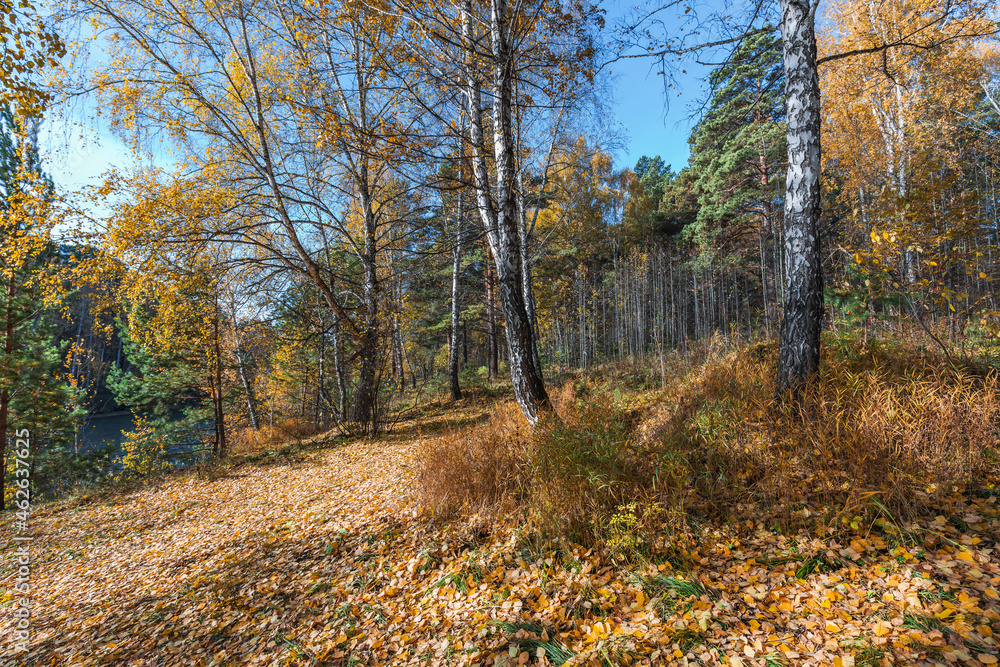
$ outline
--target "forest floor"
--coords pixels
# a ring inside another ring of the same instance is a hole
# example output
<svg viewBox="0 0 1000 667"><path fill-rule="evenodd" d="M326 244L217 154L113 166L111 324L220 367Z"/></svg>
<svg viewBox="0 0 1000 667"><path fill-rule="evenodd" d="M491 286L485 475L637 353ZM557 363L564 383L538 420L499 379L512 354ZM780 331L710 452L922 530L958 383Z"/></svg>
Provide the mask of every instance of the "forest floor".
<svg viewBox="0 0 1000 667"><path fill-rule="evenodd" d="M754 522L704 529L695 539L676 547L673 558L624 564L600 549L526 539L518 530L493 530L475 519L443 521L418 510L417 491L420 444L457 424L478 425L491 407L471 402L428 412L377 441L290 447L253 460L163 476L132 488L39 505L30 519L31 646L28 652L13 656L12 622L6 612L1 632L4 665L453 665L574 664L613 665L991 665L997 663L1000 628L1000 570L996 543L1000 514L996 496L966 498L961 513L909 522L894 534L871 532L837 540L810 533L782 534ZM3 537L0 602L9 610L13 602L14 544L9 533Z"/></svg>

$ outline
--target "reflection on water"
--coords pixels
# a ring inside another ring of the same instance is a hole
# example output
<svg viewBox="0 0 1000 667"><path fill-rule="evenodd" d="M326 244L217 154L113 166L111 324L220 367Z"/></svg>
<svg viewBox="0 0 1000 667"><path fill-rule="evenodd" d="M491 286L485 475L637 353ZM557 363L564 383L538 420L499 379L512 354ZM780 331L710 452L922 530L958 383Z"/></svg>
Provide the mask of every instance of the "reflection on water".
<svg viewBox="0 0 1000 667"><path fill-rule="evenodd" d="M116 460L121 453L120 445L124 440L123 431L133 431L135 427L135 416L130 412L105 415L92 415L79 428L77 434L77 452L81 454L91 451L108 442L115 446L112 456ZM201 449L201 444L196 442L172 445L167 450L167 458L176 465L182 465L193 462L192 452ZM215 423L211 420L199 423L198 427L202 434L210 433ZM172 417L179 419L183 414L178 410Z"/></svg>
<svg viewBox="0 0 1000 667"><path fill-rule="evenodd" d="M107 415L93 415L83 424L79 427L77 435L77 444L80 454L88 451L106 442L120 445L123 440L122 431L132 431L135 426L134 415L130 412Z"/></svg>

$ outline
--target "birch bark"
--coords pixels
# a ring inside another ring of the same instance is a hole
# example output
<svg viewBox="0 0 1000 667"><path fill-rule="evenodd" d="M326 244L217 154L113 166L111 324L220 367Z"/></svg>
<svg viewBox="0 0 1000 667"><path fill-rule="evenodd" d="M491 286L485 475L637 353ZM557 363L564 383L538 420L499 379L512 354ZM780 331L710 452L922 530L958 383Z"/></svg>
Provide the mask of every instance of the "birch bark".
<svg viewBox="0 0 1000 667"><path fill-rule="evenodd" d="M820 141L820 95L817 64L817 51L814 27L817 3L806 0L780 0L786 91L788 163L786 182L784 229L785 271L785 306L781 324L777 387L779 395L787 390L795 391L819 372L820 339L824 310L819 229L821 148Z"/></svg>
<svg viewBox="0 0 1000 667"><path fill-rule="evenodd" d="M489 30L492 71L493 125L493 153L495 168L495 191L491 184L487 169L482 118L481 92L472 57L471 1L467 0L462 4L462 23L463 41L468 55L466 63L466 84L469 109L474 179L478 207L497 269L497 286L504 315L507 346L512 382L516 399L529 424L537 423L540 413L550 408L550 402L532 353L533 334L523 294L523 268L521 258L516 192L517 170L512 114L514 70L514 47L510 39L507 0L491 0Z"/></svg>

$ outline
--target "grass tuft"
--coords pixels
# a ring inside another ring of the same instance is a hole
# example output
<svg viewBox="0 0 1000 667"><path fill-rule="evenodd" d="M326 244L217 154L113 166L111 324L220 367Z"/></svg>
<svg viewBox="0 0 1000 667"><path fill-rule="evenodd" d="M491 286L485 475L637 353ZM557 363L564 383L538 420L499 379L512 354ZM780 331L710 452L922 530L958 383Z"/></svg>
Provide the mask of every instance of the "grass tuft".
<svg viewBox="0 0 1000 667"><path fill-rule="evenodd" d="M527 652L532 659L537 656L538 649L542 649L549 663L558 667L570 660L575 654L558 641L543 639L549 635L540 624L529 622L517 622L495 621L494 624L507 634L511 635L510 642L517 647L518 652Z"/></svg>
<svg viewBox="0 0 1000 667"><path fill-rule="evenodd" d="M961 494L996 486L997 426L1000 421L1000 379L992 368L955 364L926 350L897 343L830 338L824 348L819 381L803 391L796 410L773 399L777 344L767 342L702 357L701 364L671 364L677 375L662 382L662 390L640 407L628 404L636 395L579 377L552 394L557 409L531 430L513 402L499 406L486 426L456 430L425 443L420 482L425 504L439 511L477 513L586 544L604 543L620 561L638 561L662 550L670 538L710 522L761 522L780 529L815 525L829 533L878 530L899 540L908 537L903 527L916 515L942 512ZM796 574L803 576L832 565L816 559L804 562Z"/></svg>

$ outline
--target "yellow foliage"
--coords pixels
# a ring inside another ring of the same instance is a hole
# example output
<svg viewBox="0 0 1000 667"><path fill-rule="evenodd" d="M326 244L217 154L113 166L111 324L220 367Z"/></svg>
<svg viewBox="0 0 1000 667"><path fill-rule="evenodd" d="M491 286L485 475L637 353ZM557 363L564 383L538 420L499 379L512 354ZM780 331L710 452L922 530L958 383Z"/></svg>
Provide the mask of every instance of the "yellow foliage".
<svg viewBox="0 0 1000 667"><path fill-rule="evenodd" d="M37 73L47 67L54 67L66 52L65 46L57 34L46 27L44 23L37 15L31 2L24 0L0 0L0 41L3 45L0 55L0 104L12 103L23 112L30 114L39 114L49 97L32 79L37 79Z"/></svg>
<svg viewBox="0 0 1000 667"><path fill-rule="evenodd" d="M120 480L135 477L142 477L163 472L171 467L166 459L166 441L148 423L144 417L136 416L134 431L128 432L123 432L124 438L121 444L122 455L121 460L122 470L116 478Z"/></svg>
<svg viewBox="0 0 1000 667"><path fill-rule="evenodd" d="M820 56L875 48L899 40L904 46L829 62L822 67L824 170L834 177L826 183L836 194L850 221L845 246L865 276L870 295L908 293L916 305L928 300L942 305L955 299L949 278L956 270L976 277L980 269L956 248L977 233L984 221L975 191L968 187L964 166L969 142L967 123L981 97L981 84L996 71L989 41L976 36L992 32L987 4L975 0L962 4L962 12L939 0L890 0L874 3L852 0L838 0L827 11L833 27L820 38Z"/></svg>

